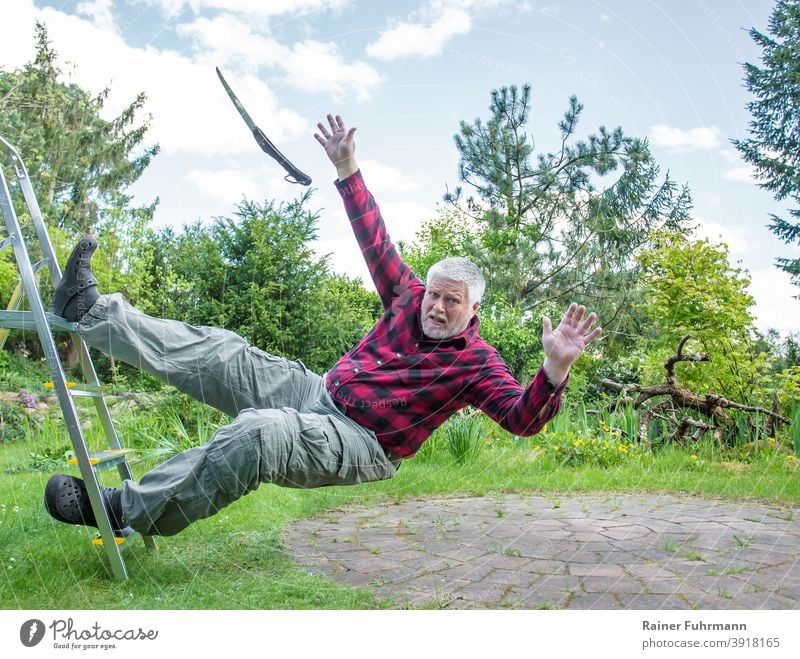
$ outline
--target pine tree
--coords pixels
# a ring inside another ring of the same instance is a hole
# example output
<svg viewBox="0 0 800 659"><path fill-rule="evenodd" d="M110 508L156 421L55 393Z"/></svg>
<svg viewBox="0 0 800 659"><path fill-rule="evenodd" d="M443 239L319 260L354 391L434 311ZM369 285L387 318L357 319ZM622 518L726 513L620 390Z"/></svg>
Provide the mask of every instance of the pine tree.
<svg viewBox="0 0 800 659"><path fill-rule="evenodd" d="M49 225L65 229L71 233L80 233L105 223L120 224L120 216L138 212L152 215L152 208L131 209L125 189L139 178L159 149L157 145L145 147L143 143L150 120L136 125L136 120L145 103L145 95L141 94L116 117L109 121L102 118L101 113L109 93L107 88L94 96L74 83L64 82L57 55L48 39L46 26L36 23L36 57L17 71L0 71L0 133L16 147L25 161L43 213Z"/></svg>
<svg viewBox="0 0 800 659"><path fill-rule="evenodd" d="M771 191L777 201L787 200L800 201L800 2L793 0L778 0L768 23L768 34L764 34L753 28L748 34L762 48L761 67L748 63L744 64L746 88L757 98L746 105L753 118L749 125L751 135L749 139L734 142L745 161L753 166L761 188ZM800 207L788 210L790 220L771 213L770 230L787 243L800 243ZM776 258L776 265L791 275L793 283L800 286L800 258Z"/></svg>
<svg viewBox="0 0 800 659"><path fill-rule="evenodd" d="M553 152L537 151L534 139L527 131L531 108L530 85L505 87L491 93L490 116L487 121L461 122L455 141L460 154L459 178L477 194L464 200L461 187L444 198L477 223L480 242L471 255L487 276L487 300L500 293L505 302L525 312L546 309L547 303L560 307L578 298L600 314L609 337L620 331L634 333L620 313L630 309L629 297L635 286L634 252L645 246L653 229L681 230L689 218L691 200L688 188L676 185L667 175L663 178L645 140L624 135L622 128L610 130L602 127L582 140L575 136L584 106L573 96L559 125L559 145Z"/></svg>

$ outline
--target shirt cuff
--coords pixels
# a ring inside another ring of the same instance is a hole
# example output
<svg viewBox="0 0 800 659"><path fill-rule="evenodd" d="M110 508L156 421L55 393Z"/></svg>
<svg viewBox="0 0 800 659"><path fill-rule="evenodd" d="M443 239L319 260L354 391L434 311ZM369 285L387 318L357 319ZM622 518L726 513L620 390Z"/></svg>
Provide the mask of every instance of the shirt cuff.
<svg viewBox="0 0 800 659"><path fill-rule="evenodd" d="M360 170L360 168L348 177L343 180L337 179L333 182L335 186L343 197L344 197L356 190L362 189L366 187Z"/></svg>
<svg viewBox="0 0 800 659"><path fill-rule="evenodd" d="M551 397L561 396L566 388L569 380L569 372L565 379L557 386L550 381L542 365L537 373L536 378L541 378L544 382L548 392Z"/></svg>

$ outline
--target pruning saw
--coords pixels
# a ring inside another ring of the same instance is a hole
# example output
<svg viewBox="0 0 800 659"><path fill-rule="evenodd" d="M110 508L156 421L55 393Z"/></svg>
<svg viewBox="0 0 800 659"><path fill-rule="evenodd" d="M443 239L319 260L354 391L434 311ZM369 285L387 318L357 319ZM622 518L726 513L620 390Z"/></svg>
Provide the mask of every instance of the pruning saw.
<svg viewBox="0 0 800 659"><path fill-rule="evenodd" d="M254 122L225 79L219 68L215 67L218 76L229 97L246 124L250 130L256 141L263 151L276 160L288 173L284 178L289 182L307 186L311 184L312 179L300 170L280 152L264 133Z"/></svg>

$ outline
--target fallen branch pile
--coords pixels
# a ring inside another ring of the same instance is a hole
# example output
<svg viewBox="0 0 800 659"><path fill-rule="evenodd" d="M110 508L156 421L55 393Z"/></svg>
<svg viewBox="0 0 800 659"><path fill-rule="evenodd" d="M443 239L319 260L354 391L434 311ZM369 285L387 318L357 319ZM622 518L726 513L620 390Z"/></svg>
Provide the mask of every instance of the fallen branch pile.
<svg viewBox="0 0 800 659"><path fill-rule="evenodd" d="M680 385L675 374L675 365L679 362L710 362L707 353L683 354L683 348L692 335L686 335L679 342L676 353L666 360L664 366L666 370L666 383L662 385L646 386L634 383L623 384L606 379L601 380L604 387L621 393L621 397L609 407L615 407L621 404L630 404L636 409L644 410L639 416L639 437L647 438L647 426L654 417L661 419L674 429L670 436L671 441L681 440L693 427L692 439L696 441L707 431L712 431L715 440L722 443L723 429L731 424L731 416L725 411L731 409L766 415L768 419L767 431L774 436L775 423L789 424L791 420L780 415L777 409L771 410L732 401L713 393L699 395ZM707 417L708 421L701 421L686 414L685 410L693 410ZM660 397L666 398L645 406L646 402Z"/></svg>

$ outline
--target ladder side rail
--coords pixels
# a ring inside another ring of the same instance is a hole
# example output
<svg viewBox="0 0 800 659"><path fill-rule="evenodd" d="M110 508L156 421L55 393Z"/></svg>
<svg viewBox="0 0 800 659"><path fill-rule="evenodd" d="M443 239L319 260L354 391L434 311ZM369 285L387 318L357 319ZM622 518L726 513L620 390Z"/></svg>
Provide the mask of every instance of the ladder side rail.
<svg viewBox="0 0 800 659"><path fill-rule="evenodd" d="M79 466L96 519L113 574L117 579L127 579L128 575L106 510L98 481L90 460L88 449L80 427L76 408L66 385L66 379L51 330L47 321L37 286L31 262L21 236L21 231L4 173L0 165L0 210L4 215L9 234L19 237L13 243L16 260L22 276L23 285L52 377Z"/></svg>
<svg viewBox="0 0 800 659"><path fill-rule="evenodd" d="M52 282L54 287L58 286L62 277L62 273L42 214L24 163L15 150L13 154L15 168L20 185L31 215L43 252L44 257L48 262ZM94 403L110 448L121 449L122 445L117 431L112 421L106 400L102 397L94 397ZM74 332L71 339L79 355L79 359L85 383L95 385L100 385L94 365L90 357L86 343ZM128 461L123 461L117 466L118 472L122 480L134 480Z"/></svg>
<svg viewBox="0 0 800 659"><path fill-rule="evenodd" d="M19 182L32 217L38 238L42 246L44 256L48 261L53 286L56 287L60 282L62 275L51 241L24 163L16 152L14 152L14 162ZM100 384L97 374L85 343L79 336L73 333L72 340L78 353L85 383L95 385ZM106 401L101 397L97 397L94 402L110 447L118 449L122 448L119 436L112 422ZM119 468L120 474L124 479L133 479L127 463L122 463Z"/></svg>
<svg viewBox="0 0 800 659"><path fill-rule="evenodd" d="M9 153L27 206L44 256L47 261L52 283L54 289L60 282L62 273L37 200L27 170L21 157L14 147L0 135L0 142Z"/></svg>

